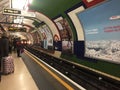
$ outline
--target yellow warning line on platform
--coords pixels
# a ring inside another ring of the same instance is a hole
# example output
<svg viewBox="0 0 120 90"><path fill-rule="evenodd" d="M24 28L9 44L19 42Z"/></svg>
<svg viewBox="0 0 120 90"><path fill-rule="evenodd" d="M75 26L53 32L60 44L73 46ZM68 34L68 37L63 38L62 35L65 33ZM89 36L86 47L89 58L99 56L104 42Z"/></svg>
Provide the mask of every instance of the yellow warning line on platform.
<svg viewBox="0 0 120 90"><path fill-rule="evenodd" d="M37 60L36 59L34 56L26 51L24 52L36 62L49 73L57 80L64 86L69 90L74 90L74 89L60 78L54 73L50 70L43 64L39 61Z"/></svg>

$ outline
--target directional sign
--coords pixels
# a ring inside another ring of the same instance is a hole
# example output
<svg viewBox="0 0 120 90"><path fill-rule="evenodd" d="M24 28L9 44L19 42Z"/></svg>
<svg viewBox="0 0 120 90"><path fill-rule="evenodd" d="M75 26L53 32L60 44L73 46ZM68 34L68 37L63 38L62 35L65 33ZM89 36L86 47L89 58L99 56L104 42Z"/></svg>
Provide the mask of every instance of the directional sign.
<svg viewBox="0 0 120 90"><path fill-rule="evenodd" d="M21 15L21 10L9 9L3 9L3 14L7 14L14 15Z"/></svg>
<svg viewBox="0 0 120 90"><path fill-rule="evenodd" d="M19 10L11 8L9 9L3 9L3 14L10 15L14 15L26 17L35 17L35 15L36 17L35 12L32 12L23 10Z"/></svg>

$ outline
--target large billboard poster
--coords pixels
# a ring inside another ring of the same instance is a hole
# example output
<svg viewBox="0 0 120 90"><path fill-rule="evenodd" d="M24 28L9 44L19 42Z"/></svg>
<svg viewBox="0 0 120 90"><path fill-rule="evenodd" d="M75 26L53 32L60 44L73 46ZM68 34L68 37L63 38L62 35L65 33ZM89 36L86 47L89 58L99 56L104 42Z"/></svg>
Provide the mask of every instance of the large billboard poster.
<svg viewBox="0 0 120 90"><path fill-rule="evenodd" d="M72 54L73 52L73 40L72 42L73 38L72 31L70 26L67 20L61 17L59 18L57 19L59 20L55 20L55 22L59 30L62 41L62 52L68 54Z"/></svg>
<svg viewBox="0 0 120 90"><path fill-rule="evenodd" d="M120 63L120 0L107 0L106 2L102 3L99 5L88 9L82 12L78 13L77 14L78 17L83 28L85 36L85 56L87 57L101 59L117 63Z"/></svg>

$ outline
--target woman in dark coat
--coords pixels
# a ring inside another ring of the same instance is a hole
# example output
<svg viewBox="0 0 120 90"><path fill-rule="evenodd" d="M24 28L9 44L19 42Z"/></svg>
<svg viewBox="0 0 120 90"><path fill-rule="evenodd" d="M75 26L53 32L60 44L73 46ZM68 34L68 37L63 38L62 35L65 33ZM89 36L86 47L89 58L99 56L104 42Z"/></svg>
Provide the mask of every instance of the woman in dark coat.
<svg viewBox="0 0 120 90"><path fill-rule="evenodd" d="M20 56L22 47L21 40L19 37L16 43L17 55L18 57L22 57Z"/></svg>
<svg viewBox="0 0 120 90"><path fill-rule="evenodd" d="M4 67L1 66L2 62L2 57L7 57L9 54L9 40L7 36L7 33L3 33L1 38L0 39L0 74L2 72L2 68Z"/></svg>
<svg viewBox="0 0 120 90"><path fill-rule="evenodd" d="M7 33L3 33L1 38L0 39L0 55L1 59L3 57L5 57L9 55L9 40L7 36Z"/></svg>

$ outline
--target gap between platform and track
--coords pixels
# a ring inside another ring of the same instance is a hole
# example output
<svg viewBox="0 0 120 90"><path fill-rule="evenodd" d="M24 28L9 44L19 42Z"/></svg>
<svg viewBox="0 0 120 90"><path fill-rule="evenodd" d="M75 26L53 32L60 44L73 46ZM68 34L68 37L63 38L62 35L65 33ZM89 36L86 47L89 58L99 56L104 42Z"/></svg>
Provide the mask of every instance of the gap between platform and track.
<svg viewBox="0 0 120 90"><path fill-rule="evenodd" d="M28 56L31 57L35 62L38 63L40 66L42 66L42 68L44 68L48 73L50 73L55 79L58 80L62 85L65 86L68 90L74 90L70 85L67 84L66 82L63 81L61 78L58 77L55 73L53 73L52 71L48 69L46 66L47 66L69 81L67 80L80 89L80 90L87 90L78 84L74 82L74 81L67 77L63 74L40 59L31 53L26 50L25 50L25 52ZM41 63L41 62L43 62ZM44 65L44 64L46 64ZM47 65L45 66L45 65ZM37 60L38 59L38 60ZM39 61L38 60L39 60ZM42 63L43 63L43 64Z"/></svg>

